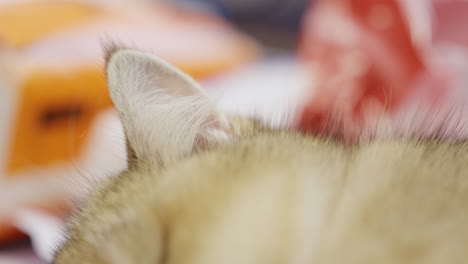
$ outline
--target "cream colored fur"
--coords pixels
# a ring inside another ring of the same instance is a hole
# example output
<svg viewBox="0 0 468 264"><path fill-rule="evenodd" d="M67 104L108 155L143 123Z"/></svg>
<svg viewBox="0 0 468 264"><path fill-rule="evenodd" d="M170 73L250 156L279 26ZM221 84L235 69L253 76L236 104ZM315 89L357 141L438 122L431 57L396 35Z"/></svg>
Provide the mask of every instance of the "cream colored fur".
<svg viewBox="0 0 468 264"><path fill-rule="evenodd" d="M379 141L359 146L348 146L328 140L304 136L292 131L268 129L253 121L222 115L206 97L200 88L191 78L154 56L137 51L123 49L114 51L109 56L107 68L108 82L111 96L120 114L128 141L129 169L98 186L69 223L68 237L55 256L55 264L111 264L157 264L219 264L269 264L274 263L311 264L447 264L466 263L468 259L468 149L465 143L457 144L424 141Z"/></svg>

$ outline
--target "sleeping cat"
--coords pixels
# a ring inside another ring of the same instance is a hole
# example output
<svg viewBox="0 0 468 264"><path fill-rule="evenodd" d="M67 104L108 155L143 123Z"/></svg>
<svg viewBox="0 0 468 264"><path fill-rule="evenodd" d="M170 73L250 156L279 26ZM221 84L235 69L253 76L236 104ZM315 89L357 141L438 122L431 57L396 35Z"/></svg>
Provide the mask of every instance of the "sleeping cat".
<svg viewBox="0 0 468 264"><path fill-rule="evenodd" d="M273 129L256 121L228 115L219 111L193 79L161 59L144 52L123 48L114 48L109 50L106 68L109 91L125 130L128 158L127 170L95 187L81 208L70 220L65 243L57 250L54 260L55 264L182 264L248 263L263 264L281 263L300 264L417 264L455 264L468 262L468 177L468 146L464 143L446 143L439 141L405 140L378 140L353 146L322 138L304 135L292 130Z"/></svg>

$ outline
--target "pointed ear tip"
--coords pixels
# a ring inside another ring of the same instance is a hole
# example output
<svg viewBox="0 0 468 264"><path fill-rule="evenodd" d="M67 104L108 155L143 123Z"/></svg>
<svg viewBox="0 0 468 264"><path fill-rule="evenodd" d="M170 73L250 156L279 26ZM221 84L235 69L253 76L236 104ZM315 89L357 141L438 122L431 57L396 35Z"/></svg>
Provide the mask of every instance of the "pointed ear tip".
<svg viewBox="0 0 468 264"><path fill-rule="evenodd" d="M116 58L120 57L120 54L128 53L130 50L126 48L117 46L110 46L105 48L105 64L107 69L108 67L115 59Z"/></svg>
<svg viewBox="0 0 468 264"><path fill-rule="evenodd" d="M134 58L139 59L136 61L146 61L149 59L155 63L166 66L168 63L161 58L157 57L152 54L135 49L131 49L124 47L112 45L105 48L105 58L106 66L110 65L113 61L117 60L130 58Z"/></svg>
<svg viewBox="0 0 468 264"><path fill-rule="evenodd" d="M105 60L106 65L107 65L112 57L121 50L125 49L124 47L113 42L111 42L103 45L104 58Z"/></svg>
<svg viewBox="0 0 468 264"><path fill-rule="evenodd" d="M191 76L162 58L147 52L136 49L122 48L117 46L112 46L107 50L106 57L106 75L108 81L115 81L121 78L134 78L136 77L131 75L136 72L146 75L158 76L159 80L178 80L177 87L165 87L180 91L184 90L191 93L195 91L203 93L203 89L199 85ZM140 80L132 80L137 82Z"/></svg>
<svg viewBox="0 0 468 264"><path fill-rule="evenodd" d="M125 46L114 43L109 43L104 46L104 56L106 68L114 61L117 59L117 60L124 59L131 57L148 57L149 54L145 54L145 53L136 49L132 49Z"/></svg>
<svg viewBox="0 0 468 264"><path fill-rule="evenodd" d="M148 55L143 52L123 47L113 46L105 50L105 67L107 78L110 75L115 74L127 68L122 66L130 65L137 66L140 62L147 61Z"/></svg>
<svg viewBox="0 0 468 264"><path fill-rule="evenodd" d="M168 72L176 73L183 76L187 75L186 73L161 57L154 55L154 54L136 49L131 49L124 47L115 46L111 46L105 49L106 53L106 69L110 68L109 66L120 62L123 64L131 63L135 65L134 63L140 64L145 64L149 63L155 66L154 70Z"/></svg>

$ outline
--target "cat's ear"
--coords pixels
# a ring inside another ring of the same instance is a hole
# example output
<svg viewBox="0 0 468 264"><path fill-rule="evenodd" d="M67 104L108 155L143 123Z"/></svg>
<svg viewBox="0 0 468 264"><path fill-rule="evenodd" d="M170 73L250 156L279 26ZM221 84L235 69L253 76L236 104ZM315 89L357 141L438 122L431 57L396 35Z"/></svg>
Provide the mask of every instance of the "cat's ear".
<svg viewBox="0 0 468 264"><path fill-rule="evenodd" d="M186 74L160 58L140 51L128 49L113 49L108 52L106 67L106 71L108 86L111 98L118 112L125 131L130 166L132 162L155 162L159 165L164 165L168 162L174 161L204 146L210 141L229 140L228 130L230 125L223 113L219 112L196 81Z"/></svg>

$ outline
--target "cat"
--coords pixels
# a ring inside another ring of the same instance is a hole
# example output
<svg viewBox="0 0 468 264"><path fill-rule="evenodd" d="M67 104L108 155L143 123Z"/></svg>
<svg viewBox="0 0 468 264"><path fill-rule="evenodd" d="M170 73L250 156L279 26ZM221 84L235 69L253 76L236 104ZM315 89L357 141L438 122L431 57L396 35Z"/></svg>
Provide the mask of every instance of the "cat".
<svg viewBox="0 0 468 264"><path fill-rule="evenodd" d="M97 185L80 208L69 220L65 242L55 251L54 264L147 264L198 264L233 263L348 264L447 264L466 263L468 259L468 147L465 142L450 143L440 140L378 139L358 145L347 145L338 141L304 134L292 129L271 128L259 121L226 114L218 110L215 103L210 101L199 84L186 74L160 58L142 51L115 46L108 51L106 70L109 91L124 128L129 166L124 172Z"/></svg>

